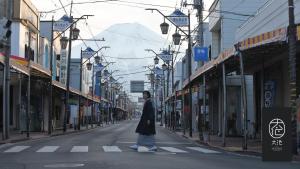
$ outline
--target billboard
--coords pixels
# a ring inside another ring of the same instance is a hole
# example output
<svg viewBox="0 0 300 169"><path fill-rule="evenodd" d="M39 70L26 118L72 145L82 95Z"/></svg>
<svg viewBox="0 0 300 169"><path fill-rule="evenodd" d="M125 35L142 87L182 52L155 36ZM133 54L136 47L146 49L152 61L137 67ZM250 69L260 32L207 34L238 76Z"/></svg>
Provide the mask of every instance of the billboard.
<svg viewBox="0 0 300 169"><path fill-rule="evenodd" d="M144 81L142 80L138 81L130 81L130 92L133 93L142 93L144 90Z"/></svg>

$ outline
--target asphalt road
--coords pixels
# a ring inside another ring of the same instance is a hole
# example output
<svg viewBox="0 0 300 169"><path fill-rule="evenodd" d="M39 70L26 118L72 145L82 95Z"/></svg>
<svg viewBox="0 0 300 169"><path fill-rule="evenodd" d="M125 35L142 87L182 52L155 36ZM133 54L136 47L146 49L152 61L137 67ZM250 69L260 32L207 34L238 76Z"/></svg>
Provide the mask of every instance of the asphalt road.
<svg viewBox="0 0 300 169"><path fill-rule="evenodd" d="M207 147L197 145L157 125L157 132L156 139L158 148L158 152L146 152L143 147L138 151L132 150L128 147L136 141L137 136L134 131L138 121L127 121L104 128L98 128L84 132L23 142L12 144L2 145L0 148L0 169L39 169L56 168L101 169L300 169L300 163L296 162L262 162L260 157L247 156L239 155L221 151L222 150L213 150Z"/></svg>

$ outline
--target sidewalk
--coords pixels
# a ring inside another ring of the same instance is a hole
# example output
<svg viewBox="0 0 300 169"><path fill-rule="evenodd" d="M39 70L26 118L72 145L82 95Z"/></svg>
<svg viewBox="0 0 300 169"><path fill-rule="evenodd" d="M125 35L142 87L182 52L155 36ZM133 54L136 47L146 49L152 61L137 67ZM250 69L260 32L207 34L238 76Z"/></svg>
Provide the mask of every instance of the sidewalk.
<svg viewBox="0 0 300 169"><path fill-rule="evenodd" d="M26 132L21 133L18 131L10 131L9 137L11 137L7 140L1 140L0 138L0 144L13 143L28 140L34 140L43 138L56 136L68 134L80 132L89 130L94 129L99 127L101 126L94 125L93 128L89 125L87 130L86 126L81 126L81 130L74 130L74 128L68 128L66 132L64 134L63 130L56 130L51 133L49 136L47 132L30 132L30 136L28 139ZM105 127L108 125L104 124L100 127ZM2 137L2 132L0 132L0 137Z"/></svg>
<svg viewBox="0 0 300 169"><path fill-rule="evenodd" d="M261 156L262 155L262 151L261 140L257 140L249 139L247 142L247 150L243 150L242 146L243 142L243 137L226 137L225 141L226 145L224 148L222 144L223 143L222 139L223 138L216 135L210 135L209 137L209 141L206 143L202 141L200 141L198 132L193 132L193 136L191 138L189 135L188 131L186 131L185 136L182 131L178 131L174 132L178 135L183 137L200 144L223 150L228 152L232 152L247 155ZM294 155L293 160L296 161L300 161L300 155Z"/></svg>

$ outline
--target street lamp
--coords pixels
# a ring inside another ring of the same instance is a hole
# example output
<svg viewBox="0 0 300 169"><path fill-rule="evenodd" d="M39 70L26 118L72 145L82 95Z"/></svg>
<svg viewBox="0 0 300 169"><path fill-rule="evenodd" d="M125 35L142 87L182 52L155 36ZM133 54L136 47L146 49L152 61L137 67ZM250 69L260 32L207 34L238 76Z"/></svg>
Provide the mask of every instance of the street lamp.
<svg viewBox="0 0 300 169"><path fill-rule="evenodd" d="M181 44L180 43L181 37L181 35L177 32L172 35L174 44L177 45Z"/></svg>
<svg viewBox="0 0 300 169"><path fill-rule="evenodd" d="M188 61L188 83L189 97L189 101L192 102L192 87L191 83L192 67L192 62L191 57L192 53L191 46L191 35L190 14L189 12L187 17L186 15L188 22L187 24L188 28L188 32L186 32L172 21L171 20L170 18L165 15L160 11L157 9L153 8L149 8L145 10L147 10L156 11L161 14L164 18L171 22L175 27L187 37L188 41L188 53L187 57ZM189 129L190 127L189 134L191 138L192 136L192 105L190 102L189 107ZM179 45L181 36L180 34L176 32L177 33L173 34L173 41L175 45ZM183 17L181 16L180 16L178 17Z"/></svg>
<svg viewBox="0 0 300 169"><path fill-rule="evenodd" d="M169 24L165 22L162 22L164 23L160 24L160 29L161 27L162 34L167 34L168 32Z"/></svg>
<svg viewBox="0 0 300 169"><path fill-rule="evenodd" d="M107 69L105 69L104 72L104 76L108 76L109 73Z"/></svg>
<svg viewBox="0 0 300 169"><path fill-rule="evenodd" d="M162 68L164 71L167 70L167 66L164 62L164 64L162 64Z"/></svg>
<svg viewBox="0 0 300 169"><path fill-rule="evenodd" d="M97 55L93 58L95 59L95 63L98 64L99 64L101 59L99 55Z"/></svg>
<svg viewBox="0 0 300 169"><path fill-rule="evenodd" d="M156 66L159 62L159 58L156 56L154 59L154 63Z"/></svg>
<svg viewBox="0 0 300 169"><path fill-rule="evenodd" d="M73 37L72 35L73 40L77 40L79 36L80 30L78 28L74 28L72 31L72 33Z"/></svg>
<svg viewBox="0 0 300 169"><path fill-rule="evenodd" d="M89 62L85 65L87 66L87 70L89 70L89 72L92 68L92 64L93 63Z"/></svg>

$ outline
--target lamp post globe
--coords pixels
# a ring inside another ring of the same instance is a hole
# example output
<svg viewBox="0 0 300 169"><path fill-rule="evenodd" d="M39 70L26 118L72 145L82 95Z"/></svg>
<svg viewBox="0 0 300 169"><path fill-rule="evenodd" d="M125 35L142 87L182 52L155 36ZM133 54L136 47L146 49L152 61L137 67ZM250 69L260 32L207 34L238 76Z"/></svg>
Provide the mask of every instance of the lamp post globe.
<svg viewBox="0 0 300 169"><path fill-rule="evenodd" d="M109 73L107 69L105 69L104 72L104 76L108 76L108 72Z"/></svg>
<svg viewBox="0 0 300 169"><path fill-rule="evenodd" d="M74 28L72 31L73 38L72 36L73 40L77 40L79 36L80 30L78 28Z"/></svg>
<svg viewBox="0 0 300 169"><path fill-rule="evenodd" d="M168 32L169 24L165 22L164 22L160 24L160 29L161 27L162 34L167 34Z"/></svg>
<svg viewBox="0 0 300 169"><path fill-rule="evenodd" d="M162 66L162 68L164 71L167 70L167 65L164 63Z"/></svg>
<svg viewBox="0 0 300 169"><path fill-rule="evenodd" d="M63 37L60 39L61 49L66 49L67 47L68 42L68 38L67 37Z"/></svg>
<svg viewBox="0 0 300 169"><path fill-rule="evenodd" d="M92 62L91 64L90 62L86 64L88 70L90 71L92 68Z"/></svg>
<svg viewBox="0 0 300 169"><path fill-rule="evenodd" d="M154 81L154 77L155 77L154 73L151 73L150 76L150 81Z"/></svg>
<svg viewBox="0 0 300 169"><path fill-rule="evenodd" d="M154 63L156 66L159 62L159 58L156 56L154 59Z"/></svg>
<svg viewBox="0 0 300 169"><path fill-rule="evenodd" d="M94 57L96 65L97 64L101 63L100 62L100 56L98 55Z"/></svg>
<svg viewBox="0 0 300 169"><path fill-rule="evenodd" d="M181 39L181 35L177 32L172 35L174 44L177 45L179 45Z"/></svg>

